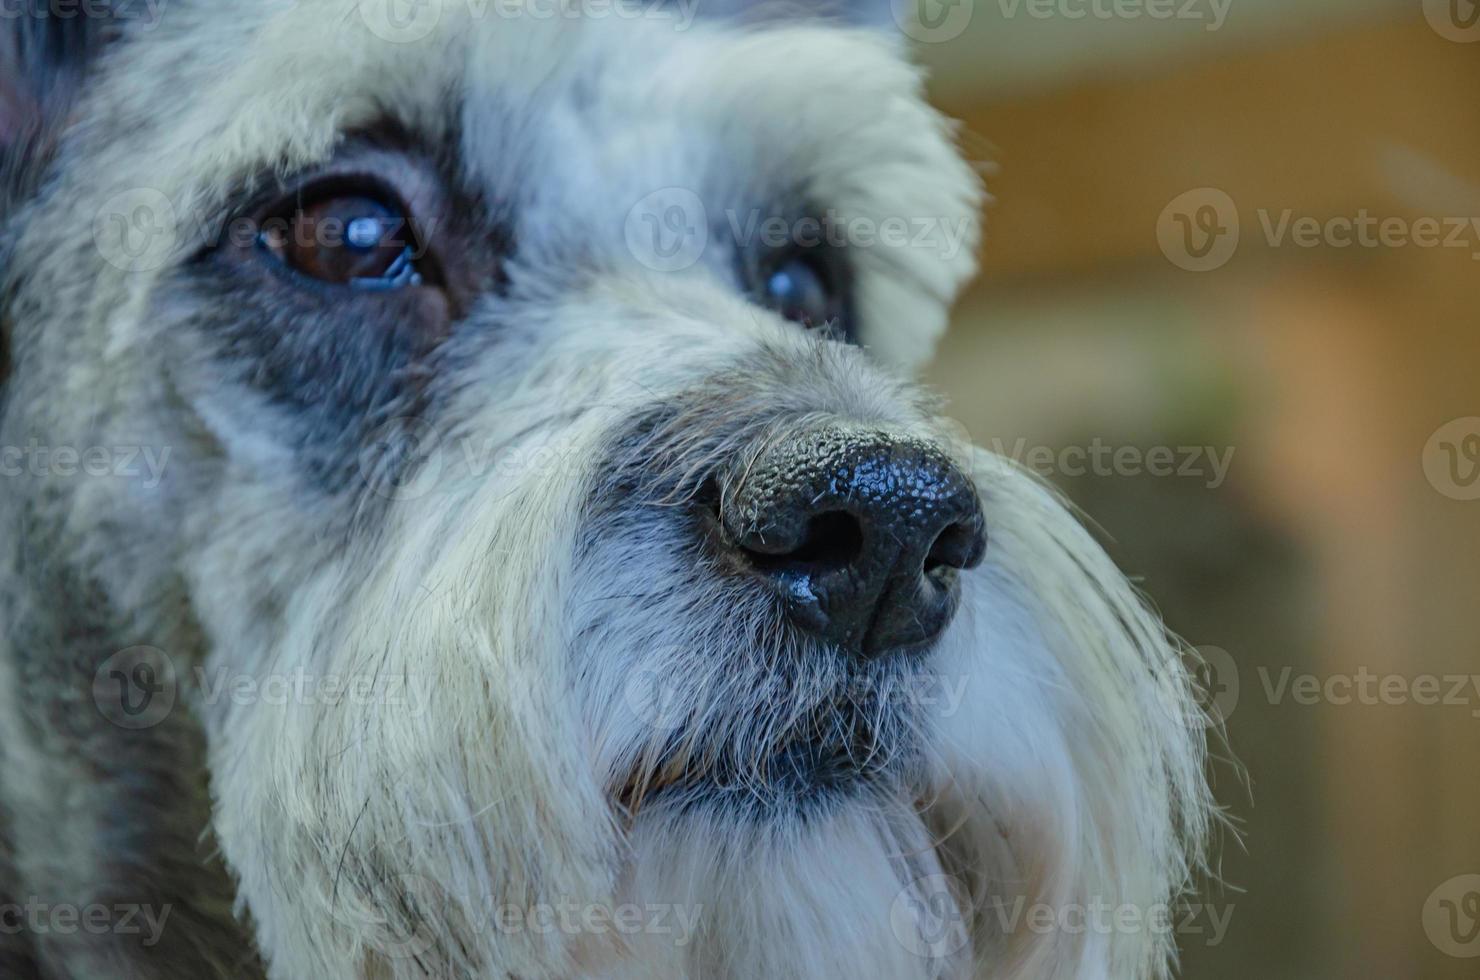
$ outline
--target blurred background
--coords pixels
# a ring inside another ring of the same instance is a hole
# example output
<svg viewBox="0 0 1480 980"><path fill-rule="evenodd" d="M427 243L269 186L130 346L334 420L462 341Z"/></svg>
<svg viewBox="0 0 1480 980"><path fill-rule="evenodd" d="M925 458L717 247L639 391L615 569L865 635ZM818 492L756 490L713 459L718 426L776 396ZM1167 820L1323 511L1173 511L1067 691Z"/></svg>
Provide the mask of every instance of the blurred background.
<svg viewBox="0 0 1480 980"><path fill-rule="evenodd" d="M932 376L977 442L1014 456L1058 483L1101 527L1114 558L1143 584L1177 632L1204 651L1211 708L1225 719L1230 750L1214 769L1217 791L1244 840L1224 839L1221 876L1177 924L1188 979L1480 977L1480 573L1480 7L1463 0L922 0L914 33L938 105L964 121L967 150L984 165L991 193L982 277L963 303Z"/></svg>

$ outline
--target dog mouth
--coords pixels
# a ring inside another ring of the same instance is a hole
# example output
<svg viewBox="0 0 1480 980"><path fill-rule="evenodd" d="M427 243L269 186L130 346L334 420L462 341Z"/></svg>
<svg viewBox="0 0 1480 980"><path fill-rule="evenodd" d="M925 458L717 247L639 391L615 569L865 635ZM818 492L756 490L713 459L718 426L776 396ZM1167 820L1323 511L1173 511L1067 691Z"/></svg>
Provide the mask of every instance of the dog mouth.
<svg viewBox="0 0 1480 980"><path fill-rule="evenodd" d="M680 736L662 747L649 762L638 764L614 792L616 806L631 820L646 807L659 803L682 809L697 806L727 807L762 814L776 810L793 810L893 779L903 753L889 745L901 739L896 733L886 736L881 717L868 717L860 711L833 709L815 714L781 738L769 740L766 750L748 754L732 744L715 747L700 747L692 736Z"/></svg>

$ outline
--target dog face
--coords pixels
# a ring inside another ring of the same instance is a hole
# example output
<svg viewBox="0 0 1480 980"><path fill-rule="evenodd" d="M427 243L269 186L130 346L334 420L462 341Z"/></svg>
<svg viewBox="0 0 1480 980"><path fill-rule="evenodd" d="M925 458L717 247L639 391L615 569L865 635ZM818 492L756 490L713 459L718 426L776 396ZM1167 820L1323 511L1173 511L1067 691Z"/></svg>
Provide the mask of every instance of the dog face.
<svg viewBox="0 0 1480 980"><path fill-rule="evenodd" d="M1154 976L1166 968L1165 933L1151 929L1027 931L1014 917L1025 903L1152 910L1182 887L1207 820L1199 733L1178 654L1095 544L1033 480L972 447L906 374L926 357L972 264L980 189L896 46L880 32L833 23L688 21L679 7L591 20L441 4L407 21L391 6L327 3L181 6L104 48L64 123L40 126L30 154L43 159L7 218L6 317L15 366L5 392L4 445L153 446L158 471L86 481L27 471L5 508L24 540L4 583L14 620L49 638L78 610L43 611L32 552L43 548L108 611L100 655L145 642L161 651L203 736L215 834L272 976ZM670 908L674 929L508 928L508 908ZM53 775L23 761L41 751L15 722L7 732L14 832L55 817ZM13 638L6 688L18 719L93 683L97 659L35 678ZM287 699L220 697L219 677L308 679ZM328 698L323 689L367 679L404 697ZM23 881L69 859L16 846ZM130 744L181 737L174 718ZM163 801L108 799L144 815Z"/></svg>

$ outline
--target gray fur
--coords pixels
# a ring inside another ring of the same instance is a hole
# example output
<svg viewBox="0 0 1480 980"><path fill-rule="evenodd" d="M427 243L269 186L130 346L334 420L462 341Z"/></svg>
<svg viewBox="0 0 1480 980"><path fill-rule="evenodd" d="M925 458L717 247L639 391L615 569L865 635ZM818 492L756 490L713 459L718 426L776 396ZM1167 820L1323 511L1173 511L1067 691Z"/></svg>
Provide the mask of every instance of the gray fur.
<svg viewBox="0 0 1480 980"><path fill-rule="evenodd" d="M1210 814L1190 681L1177 647L1058 500L1024 474L971 448L908 374L925 359L971 266L981 190L891 37L808 17L550 19L444 0L424 33L405 37L381 3L192 0L49 51L11 36L0 86L6 173L0 313L11 366L0 409L0 501L0 903L151 911L156 930L32 928L0 936L0 968L52 977L303 978L821 976L1163 977L1170 967L1164 935L1008 935L990 912L1002 902L1171 902L1196 870ZM727 492L767 443L807 424L860 425L931 444L977 481L991 538L984 567L962 576L961 614L932 652L865 666L785 631L779 610L712 560L692 522L696 501ZM335 294L286 278L221 238L233 214L311 174L351 166L389 176L439 219L432 245L459 266L444 311L416 295ZM731 235L749 216L835 212L850 220L938 219L966 237L848 246L856 345L782 319L757 303L745 279L758 245ZM498 911L569 901L585 909L665 907L682 913L684 932L498 928ZM631 231L667 214L675 191L701 204L709 241L685 267L663 269ZM368 699L266 695L286 675L369 683ZM174 222L148 262L122 249L140 200ZM168 709L141 726L125 711L130 684L173 678ZM944 681L966 696L960 712L880 694ZM840 748L803 775L771 765L805 737ZM95 447L117 465L86 475L54 453ZM922 918L943 909L959 919L959 943L942 944ZM36 78L73 78L76 93L40 100ZM663 687L658 718L637 680Z"/></svg>

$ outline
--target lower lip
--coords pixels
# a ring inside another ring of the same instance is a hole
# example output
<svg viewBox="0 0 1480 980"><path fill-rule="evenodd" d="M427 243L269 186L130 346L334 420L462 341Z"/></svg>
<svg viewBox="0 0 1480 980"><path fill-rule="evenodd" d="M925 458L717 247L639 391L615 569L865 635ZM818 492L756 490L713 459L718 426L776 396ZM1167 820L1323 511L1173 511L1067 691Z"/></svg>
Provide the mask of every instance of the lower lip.
<svg viewBox="0 0 1480 980"><path fill-rule="evenodd" d="M681 809L704 806L736 809L763 815L777 809L794 810L856 792L882 778L884 773L877 767L860 768L844 748L824 748L813 743L798 743L772 757L765 767L767 777L763 782L754 775L722 774L710 773L698 778L681 779L650 789L644 796L642 807L658 804Z"/></svg>

